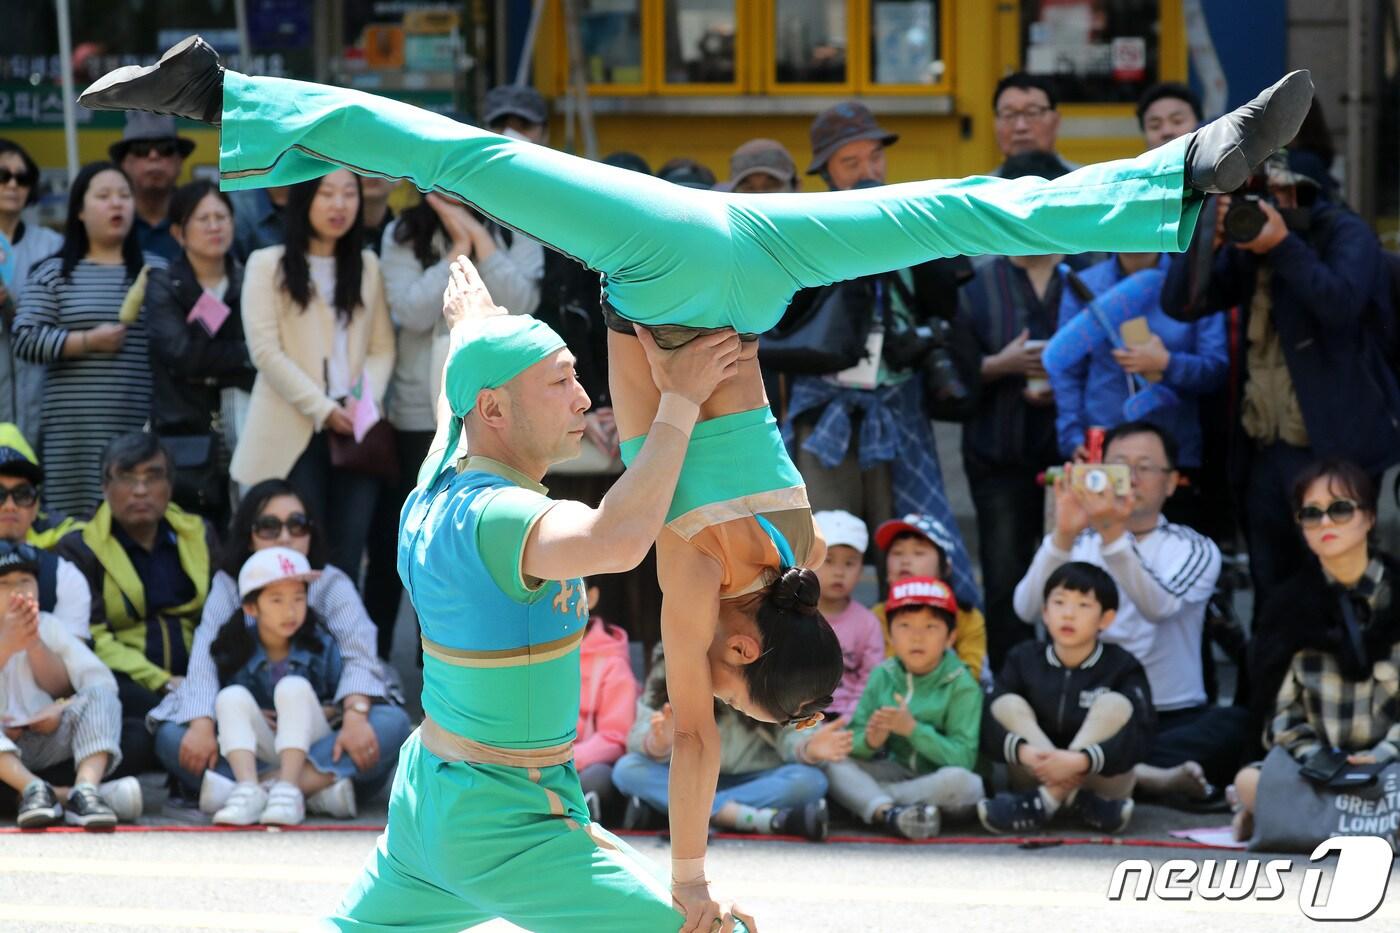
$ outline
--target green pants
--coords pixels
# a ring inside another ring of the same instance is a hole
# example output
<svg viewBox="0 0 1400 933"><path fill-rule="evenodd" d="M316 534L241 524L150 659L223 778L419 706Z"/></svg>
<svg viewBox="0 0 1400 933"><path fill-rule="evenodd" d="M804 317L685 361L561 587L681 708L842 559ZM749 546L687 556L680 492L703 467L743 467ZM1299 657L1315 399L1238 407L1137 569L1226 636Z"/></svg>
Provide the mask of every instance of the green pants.
<svg viewBox="0 0 1400 933"><path fill-rule="evenodd" d="M391 797L388 825L364 869L325 928L340 931L405 931L453 933L500 917L528 930L579 933L590 931L677 931L683 918L672 906L667 880L656 864L590 821L573 765L532 770L444 761L423 747L416 732L404 745Z"/></svg>
<svg viewBox="0 0 1400 933"><path fill-rule="evenodd" d="M986 254L1025 255L1098 251L1148 252L1181 251L1189 240L1202 202L1184 190L1184 138L1130 160L1088 166L1055 180L975 178L907 183L845 192L751 195L699 191L490 133L414 107L352 90L228 72L225 77L220 169L227 190L290 184L320 177L332 166L346 166L364 174L410 179L420 190L444 192L605 274L605 298L620 315L643 324L734 328L742 333L762 333L775 325L796 290L910 266L939 257Z"/></svg>

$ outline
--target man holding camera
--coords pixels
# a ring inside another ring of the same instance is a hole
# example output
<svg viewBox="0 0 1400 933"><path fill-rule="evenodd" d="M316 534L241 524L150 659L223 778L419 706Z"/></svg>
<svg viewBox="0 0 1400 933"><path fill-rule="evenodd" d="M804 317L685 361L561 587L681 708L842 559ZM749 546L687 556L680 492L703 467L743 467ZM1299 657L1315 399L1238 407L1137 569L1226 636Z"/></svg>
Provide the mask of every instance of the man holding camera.
<svg viewBox="0 0 1400 933"><path fill-rule="evenodd" d="M1103 567L1118 586L1120 607L1112 625L1102 633L1102 640L1119 645L1137 657L1148 677L1158 725L1146 762L1135 767L1139 788L1153 794L1198 800L1217 795L1234 774L1246 743L1248 714L1244 708L1210 705L1205 689L1201 647L1206 609L1221 569L1221 552L1212 541L1187 526L1168 523L1161 511L1180 483L1175 439L1161 427L1142 421L1127 422L1107 431L1103 464L1077 464L1054 482L1055 522L1013 595L1018 618L1032 624L1041 618L1045 582L1056 569L1074 559Z"/></svg>
<svg viewBox="0 0 1400 933"><path fill-rule="evenodd" d="M869 323L863 359L843 371L798 373L792 380L783 429L805 483L812 510L846 510L873 528L898 514L928 514L953 531L950 582L960 603L980 607L981 598L944 489L929 418L959 420L971 412L978 354L966 329L954 326L957 288L972 275L966 258L928 262L912 268L798 292L784 322L802 322L827 314L856 315ZM807 174L819 174L832 190L840 191L885 184L885 152L899 137L879 126L869 108L851 100L819 113L811 128L812 158Z"/></svg>
<svg viewBox="0 0 1400 933"><path fill-rule="evenodd" d="M1293 479L1304 466L1322 457L1342 457L1355 462L1377 478L1400 459L1400 390L1382 349L1393 310L1387 272L1376 236L1359 216L1328 199L1318 180L1299 171L1288 156L1276 153L1242 190L1217 199L1214 228L1203 222L1188 253L1172 262L1163 292L1163 308L1170 316L1187 321L1240 306L1243 371L1232 409L1239 412L1231 454L1231 471L1248 543L1255 594L1255 620L1273 587L1302 569L1307 556L1291 516L1290 493Z"/></svg>

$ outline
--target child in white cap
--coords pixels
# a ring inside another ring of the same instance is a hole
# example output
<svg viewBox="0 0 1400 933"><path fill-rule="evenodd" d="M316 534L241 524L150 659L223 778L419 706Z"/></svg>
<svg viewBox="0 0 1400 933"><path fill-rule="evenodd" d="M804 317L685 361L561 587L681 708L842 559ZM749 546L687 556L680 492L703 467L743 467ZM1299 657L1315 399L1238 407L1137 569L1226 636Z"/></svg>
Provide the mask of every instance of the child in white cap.
<svg viewBox="0 0 1400 933"><path fill-rule="evenodd" d="M215 721L221 751L238 782L226 802L213 816L215 824L248 825L253 823L295 825L304 821L306 784L324 784L307 764L307 754L313 743L332 732L327 713L341 676L342 658L335 640L307 604L307 585L318 577L302 553L278 546L254 552L240 570L238 584L242 605L220 630L210 648L222 686L215 703ZM269 791L259 784L258 764L276 764L278 768Z"/></svg>
<svg viewBox="0 0 1400 933"><path fill-rule="evenodd" d="M871 673L885 658L884 636L879 620L868 608L853 599L852 592L859 581L869 538L867 527L861 519L846 510L816 512L813 517L827 543L825 562L816 570L821 586L820 611L834 630L841 645L844 661L844 674L826 714L828 720L852 714Z"/></svg>

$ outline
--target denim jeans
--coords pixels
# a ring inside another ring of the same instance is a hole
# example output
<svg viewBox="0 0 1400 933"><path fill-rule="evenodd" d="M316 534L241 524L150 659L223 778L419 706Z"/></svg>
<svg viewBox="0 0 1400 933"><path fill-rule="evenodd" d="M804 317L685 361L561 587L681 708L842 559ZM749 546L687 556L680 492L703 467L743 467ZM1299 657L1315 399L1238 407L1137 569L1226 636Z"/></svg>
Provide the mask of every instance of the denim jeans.
<svg viewBox="0 0 1400 933"><path fill-rule="evenodd" d="M826 794L828 783L825 774L817 768L800 764L785 764L773 769L739 774L720 774L711 814L717 813L729 801L757 808L784 808L799 807L821 798ZM638 797L655 809L664 813L668 810L669 764L655 761L640 754L630 753L620 758L613 768L613 782L623 795Z"/></svg>
<svg viewBox="0 0 1400 933"><path fill-rule="evenodd" d="M376 500L382 484L379 479L364 473L333 468L325 431L313 433L307 446L288 474L287 481L296 489L315 520L322 523L328 548L328 561L345 572L359 588L361 568Z"/></svg>
<svg viewBox="0 0 1400 933"><path fill-rule="evenodd" d="M412 725L406 713L397 706L377 703L372 706L368 717L379 747L379 757L375 764L360 772L348 754L342 753L338 762L331 759L338 732L333 732L311 745L307 759L316 770L339 777L349 777L354 782L357 796L363 799L370 799L392 778L402 745L412 731ZM179 781L189 796L197 797L204 776L187 771L179 764L179 746L188 730L188 723L163 722L155 733L155 755L167 771ZM232 772L226 760L220 757L214 770L232 779Z"/></svg>

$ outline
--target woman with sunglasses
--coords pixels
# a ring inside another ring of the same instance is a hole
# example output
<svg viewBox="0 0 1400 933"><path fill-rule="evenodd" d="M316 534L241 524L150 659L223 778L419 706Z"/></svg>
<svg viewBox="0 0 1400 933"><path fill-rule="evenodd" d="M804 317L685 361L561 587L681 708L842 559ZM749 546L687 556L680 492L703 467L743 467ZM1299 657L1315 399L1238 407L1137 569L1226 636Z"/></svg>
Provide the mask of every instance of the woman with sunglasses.
<svg viewBox="0 0 1400 933"><path fill-rule="evenodd" d="M1336 747L1354 764L1388 761L1400 755L1400 687L1392 674L1400 664L1400 561L1372 545L1378 502L1377 484L1364 470L1349 461L1330 459L1311 465L1296 479L1292 493L1296 520L1312 557L1303 571L1271 593L1258 621L1250 651L1251 708L1268 746L1286 749L1301 767L1316 750ZM1250 838L1261 770L1258 764L1243 768L1235 778L1236 836L1242 840ZM1391 676L1382 677L1387 661Z"/></svg>
<svg viewBox="0 0 1400 933"><path fill-rule="evenodd" d="M214 576L199 627L195 633L186 681L151 713L147 720L156 728L156 755L189 797L199 794L201 808L210 813L222 806L233 786L230 768L220 756L214 729L214 702L219 690L218 675L209 650L219 630L241 603L236 584L237 573L250 554L271 547L285 547L302 553L322 575L308 587L308 605L325 621L343 656L344 670L334 700L344 716L335 732L313 745L307 758L325 783L323 791L306 795L307 813L341 817L354 816L356 801L375 794L392 776L400 747L412 728L406 713L392 702L376 656L376 633L351 579L325 560L323 536L296 490L284 480L267 480L249 488L233 517L226 543L223 568Z"/></svg>
<svg viewBox="0 0 1400 933"><path fill-rule="evenodd" d="M0 422L14 422L30 442L38 447L44 377L44 367L18 359L14 353L10 333L30 268L40 260L53 254L62 246L63 237L44 226L25 224L21 212L38 202L39 168L27 151L11 140L0 138L0 232L8 242L14 263L7 277L0 277Z"/></svg>

